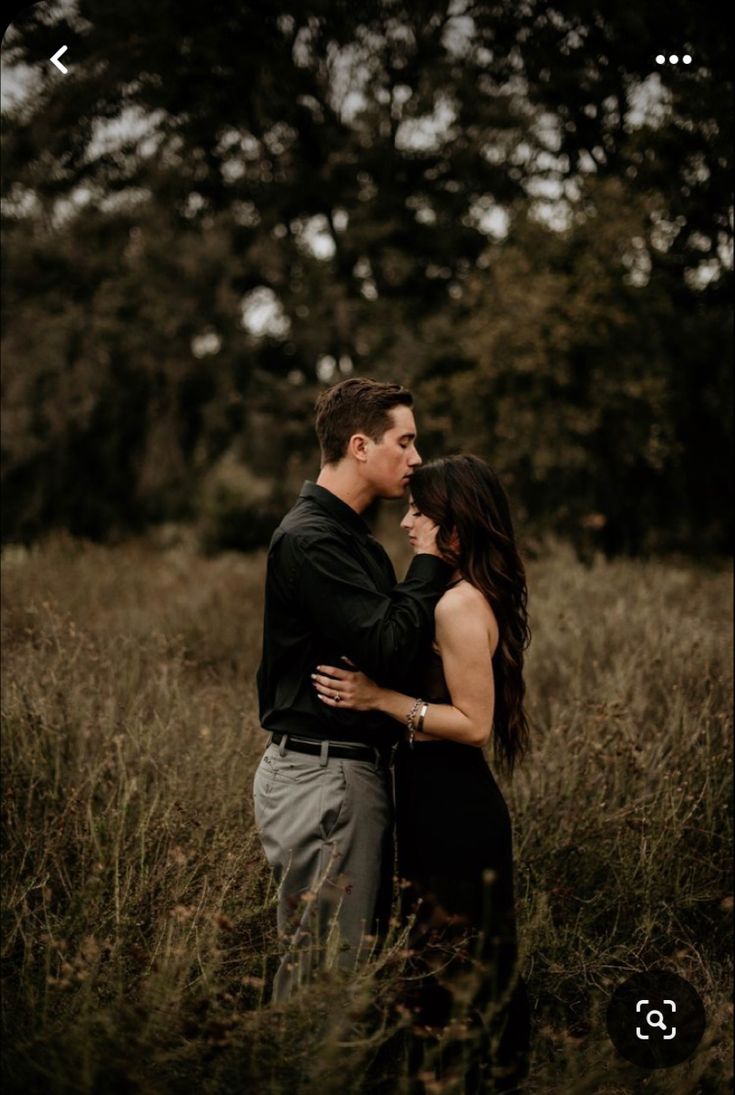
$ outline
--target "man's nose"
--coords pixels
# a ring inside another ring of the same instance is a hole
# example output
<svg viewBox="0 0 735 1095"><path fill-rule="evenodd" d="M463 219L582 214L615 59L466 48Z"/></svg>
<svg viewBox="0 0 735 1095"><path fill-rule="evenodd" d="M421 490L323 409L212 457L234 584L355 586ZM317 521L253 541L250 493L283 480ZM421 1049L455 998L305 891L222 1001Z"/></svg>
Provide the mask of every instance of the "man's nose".
<svg viewBox="0 0 735 1095"><path fill-rule="evenodd" d="M409 462L411 466L417 466L422 463L422 459L418 451L414 445L413 450L413 454Z"/></svg>

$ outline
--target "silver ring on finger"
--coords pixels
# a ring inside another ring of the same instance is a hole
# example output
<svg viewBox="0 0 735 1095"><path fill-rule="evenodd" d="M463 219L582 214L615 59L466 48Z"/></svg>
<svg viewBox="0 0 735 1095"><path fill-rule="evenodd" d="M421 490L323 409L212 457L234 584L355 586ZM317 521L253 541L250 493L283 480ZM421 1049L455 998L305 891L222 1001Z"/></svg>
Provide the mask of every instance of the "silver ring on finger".
<svg viewBox="0 0 735 1095"><path fill-rule="evenodd" d="M334 695L335 702L340 702L342 697L341 698L341 694L337 692Z"/></svg>

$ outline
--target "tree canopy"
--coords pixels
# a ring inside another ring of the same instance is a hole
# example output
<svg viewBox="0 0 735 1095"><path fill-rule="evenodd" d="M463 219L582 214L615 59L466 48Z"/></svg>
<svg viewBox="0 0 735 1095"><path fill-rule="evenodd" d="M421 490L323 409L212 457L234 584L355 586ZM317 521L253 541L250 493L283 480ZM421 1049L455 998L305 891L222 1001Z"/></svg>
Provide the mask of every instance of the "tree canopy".
<svg viewBox="0 0 735 1095"><path fill-rule="evenodd" d="M465 448L488 458L502 474L527 529L563 531L581 545L598 542L609 552L659 550L724 551L730 542L731 354L731 45L715 12L682 3L493 3L447 0L180 5L78 0L34 5L8 31L1 51L5 73L27 64L37 75L31 93L3 111L3 433L4 537L30 539L55 524L99 539L164 520L210 519L213 545L248 546L262 542L316 458L311 409L321 387L351 373L400 380L414 389L424 457ZM67 76L45 63L63 41L69 43ZM675 50L692 62L655 62Z"/></svg>

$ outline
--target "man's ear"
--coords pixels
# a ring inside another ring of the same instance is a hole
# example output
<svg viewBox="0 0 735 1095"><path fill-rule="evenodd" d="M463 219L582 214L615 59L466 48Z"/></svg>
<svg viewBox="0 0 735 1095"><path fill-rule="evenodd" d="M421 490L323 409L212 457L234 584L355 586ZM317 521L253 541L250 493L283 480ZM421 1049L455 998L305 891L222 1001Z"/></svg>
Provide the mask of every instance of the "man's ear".
<svg viewBox="0 0 735 1095"><path fill-rule="evenodd" d="M350 437L347 448L347 453L360 463L364 463L367 459L367 450L370 439L366 434L357 433Z"/></svg>

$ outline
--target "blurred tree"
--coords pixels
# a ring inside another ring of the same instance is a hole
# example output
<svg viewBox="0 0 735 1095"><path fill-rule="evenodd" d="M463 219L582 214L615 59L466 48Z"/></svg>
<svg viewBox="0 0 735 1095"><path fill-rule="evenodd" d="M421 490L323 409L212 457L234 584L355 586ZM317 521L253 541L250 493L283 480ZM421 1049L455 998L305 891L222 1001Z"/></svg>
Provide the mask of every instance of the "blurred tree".
<svg viewBox="0 0 735 1095"><path fill-rule="evenodd" d="M499 48L543 122L548 146L527 169L528 194L556 193L568 203L569 215L558 240L548 248L536 237L534 272L543 272L542 256L551 255L548 272L571 274L566 299L555 305L574 333L564 346L548 346L548 355L560 353L575 379L555 395L553 420L560 445L552 479L567 499L556 499L550 485L536 495L536 518L567 514L579 531L598 527L598 540L610 553L662 546L695 551L730 550L732 529L730 465L732 460L732 36L723 33L718 15L682 3L544 4L481 6L476 17L492 30ZM581 448L586 466L586 486L567 453L584 436ZM562 425L568 412L577 417L584 408L586 424L581 434ZM546 392L541 367L535 402ZM534 490L522 479L524 497L533 498ZM545 330L534 324L539 340Z"/></svg>
<svg viewBox="0 0 735 1095"><path fill-rule="evenodd" d="M430 450L472 446L504 468L528 521L582 535L595 528L610 552L666 545L723 548L728 434L721 411L730 380L720 342L727 337L727 97L717 93L729 59L713 13L686 14L684 6L566 6L563 13L540 4L370 0L359 8L339 2L212 4L205 8L80 0L74 5L37 4L11 29L2 48L4 65L34 64L68 40L70 71L63 80L47 65L29 102L4 112L4 537L31 537L53 523L93 537L206 511L209 544L217 546L217 512L226 543L262 538L316 460L310 410L319 387L354 372L418 383L424 401L421 425ZM660 25L696 56L691 70L652 69ZM230 470L233 458L250 469L239 515Z"/></svg>

